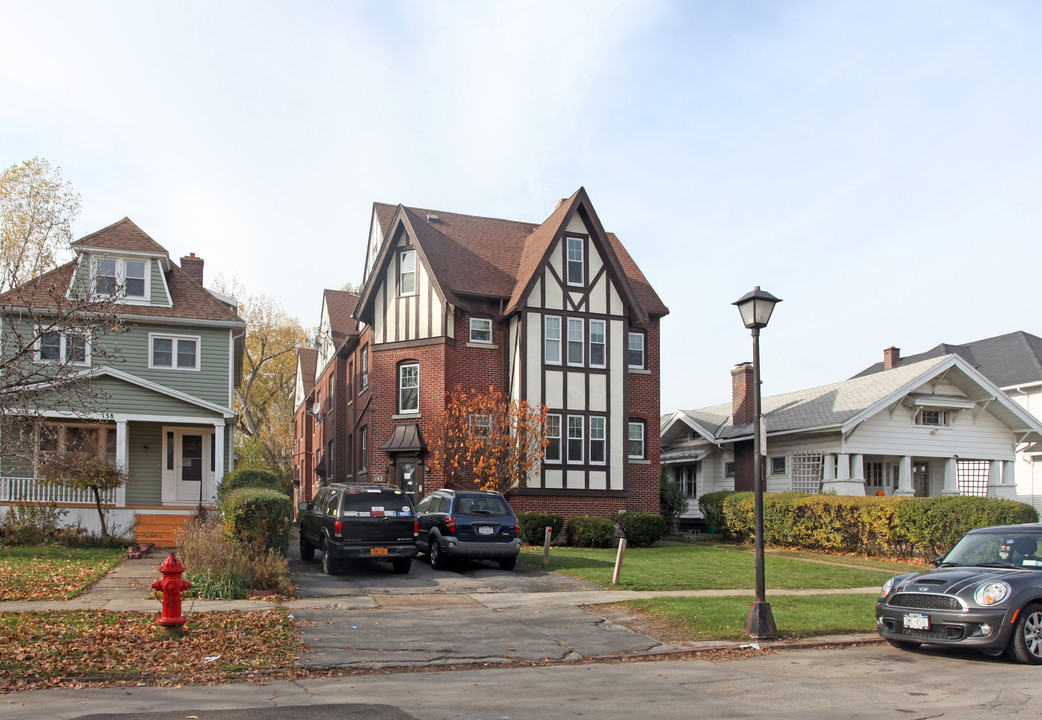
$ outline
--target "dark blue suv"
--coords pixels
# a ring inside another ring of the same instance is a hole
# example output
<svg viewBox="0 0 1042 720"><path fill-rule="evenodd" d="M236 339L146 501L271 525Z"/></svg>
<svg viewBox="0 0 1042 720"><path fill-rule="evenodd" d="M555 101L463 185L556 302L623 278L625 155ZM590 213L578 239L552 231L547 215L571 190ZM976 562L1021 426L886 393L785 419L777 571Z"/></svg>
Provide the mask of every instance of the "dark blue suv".
<svg viewBox="0 0 1042 720"><path fill-rule="evenodd" d="M516 516L505 498L497 492L442 489L435 491L423 499L416 507L418 531L416 541L418 551L427 553L432 566L437 569L445 568L450 558L488 559L497 561L501 568L509 570L515 567L520 548L520 530Z"/></svg>

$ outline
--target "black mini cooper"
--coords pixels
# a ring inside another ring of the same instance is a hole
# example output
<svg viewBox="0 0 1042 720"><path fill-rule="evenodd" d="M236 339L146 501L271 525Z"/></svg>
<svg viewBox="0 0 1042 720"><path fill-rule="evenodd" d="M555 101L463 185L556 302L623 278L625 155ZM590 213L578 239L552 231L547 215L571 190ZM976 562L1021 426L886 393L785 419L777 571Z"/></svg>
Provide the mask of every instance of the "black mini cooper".
<svg viewBox="0 0 1042 720"><path fill-rule="evenodd" d="M923 644L972 648L995 656L1003 652L1023 663L1042 665L1042 523L978 528L966 534L946 556L935 561L936 567L925 571L900 575L889 580L884 585L876 606L877 631L890 645L909 650Z"/></svg>

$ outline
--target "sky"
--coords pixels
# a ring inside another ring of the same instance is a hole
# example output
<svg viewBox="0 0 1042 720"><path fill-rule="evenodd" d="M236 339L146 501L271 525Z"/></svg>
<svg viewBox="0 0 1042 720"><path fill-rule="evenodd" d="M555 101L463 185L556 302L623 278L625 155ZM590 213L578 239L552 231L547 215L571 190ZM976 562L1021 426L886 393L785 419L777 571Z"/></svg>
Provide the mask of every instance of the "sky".
<svg viewBox="0 0 1042 720"><path fill-rule="evenodd" d="M757 285L783 299L760 338L763 391L767 396L839 381L880 360L891 344L907 354L1021 330L1041 335L1037 286L1042 212L1042 2L632 0L209 2L0 0L0 168L37 156L56 164L82 197L77 238L128 216L176 258L194 251L205 259L207 280L236 278L252 293L270 295L308 327L318 323L322 290L360 282L373 201L541 223L560 199L585 186L605 228L617 234L670 309L661 325L662 411L729 402L731 367L752 357L751 339L732 303Z"/></svg>

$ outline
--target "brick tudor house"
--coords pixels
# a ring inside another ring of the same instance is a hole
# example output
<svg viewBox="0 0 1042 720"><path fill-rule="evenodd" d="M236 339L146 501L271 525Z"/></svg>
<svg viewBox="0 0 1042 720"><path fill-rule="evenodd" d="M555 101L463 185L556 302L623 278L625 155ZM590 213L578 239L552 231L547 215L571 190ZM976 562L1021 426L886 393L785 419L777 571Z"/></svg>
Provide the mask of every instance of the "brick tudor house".
<svg viewBox="0 0 1042 720"><path fill-rule="evenodd" d="M458 388L483 391L493 387L512 399L547 406L549 441L543 466L509 495L514 510L609 516L622 509L659 511L659 320L669 312L617 237L605 231L584 189L580 188L540 224L528 223L374 203L361 292L325 291L315 347L299 350L295 402L295 481L299 500L310 499L320 484L337 481L384 481L400 486L417 500L445 483L441 474L428 467L427 446L434 411L445 408L447 394Z"/></svg>

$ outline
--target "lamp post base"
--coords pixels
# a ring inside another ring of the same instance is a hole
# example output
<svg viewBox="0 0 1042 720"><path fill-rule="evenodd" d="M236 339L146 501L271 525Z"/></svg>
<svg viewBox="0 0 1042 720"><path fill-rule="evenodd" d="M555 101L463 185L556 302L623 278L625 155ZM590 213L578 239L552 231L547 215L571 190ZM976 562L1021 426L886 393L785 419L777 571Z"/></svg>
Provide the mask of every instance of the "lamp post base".
<svg viewBox="0 0 1042 720"><path fill-rule="evenodd" d="M778 633L769 603L765 601L752 601L744 628L745 634L755 639L777 639Z"/></svg>

